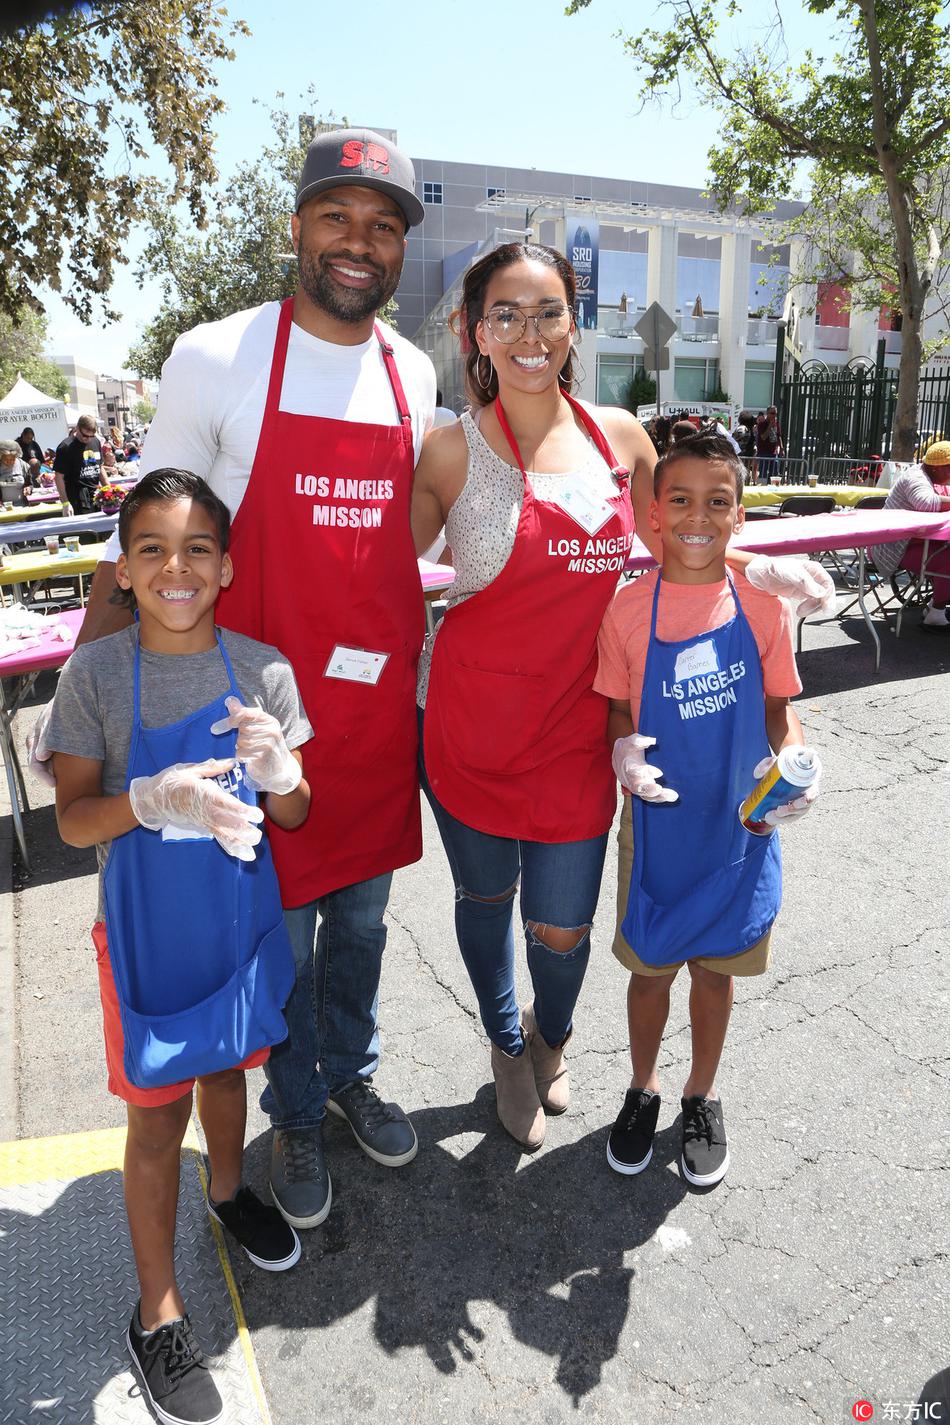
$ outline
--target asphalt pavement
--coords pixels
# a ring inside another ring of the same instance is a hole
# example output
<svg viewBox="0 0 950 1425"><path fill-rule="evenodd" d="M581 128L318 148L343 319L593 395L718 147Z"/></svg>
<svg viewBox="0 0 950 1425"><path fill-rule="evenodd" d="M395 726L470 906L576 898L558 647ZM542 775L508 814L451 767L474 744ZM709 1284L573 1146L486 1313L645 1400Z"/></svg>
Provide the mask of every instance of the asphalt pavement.
<svg viewBox="0 0 950 1425"><path fill-rule="evenodd" d="M847 1422L864 1400L880 1419L906 1419L925 1381L948 1363L948 1144L950 1140L947 949L950 912L946 875L950 637L925 635L912 613L899 640L886 633L880 674L861 620L806 628L799 715L825 766L822 795L812 815L784 832L785 904L773 938L773 969L759 980L739 982L720 1080L732 1161L727 1179L713 1192L689 1191L678 1174L679 1094L688 1068L687 985L678 981L661 1059L663 1099L654 1161L639 1178L621 1179L605 1163L606 1135L630 1081L624 1007L626 976L610 955L616 870L612 845L570 1055L573 1095L567 1115L549 1121L544 1148L524 1156L497 1123L486 1042L453 937L453 896L443 852L428 815L424 860L396 875L381 995L382 1062L377 1087L411 1112L421 1143L416 1161L396 1171L371 1163L339 1120L325 1128L335 1203L325 1226L305 1234L303 1260L292 1273L274 1277L232 1260L275 1425L528 1421L556 1425L580 1418L605 1424ZM95 856L60 844L49 799L34 783L27 825L34 870L0 897L0 1074L5 1074L6 1139L121 1125L124 1108L105 1091L95 967L88 932L95 906ZM265 1190L269 1132L255 1101L264 1080L252 1074L246 1176ZM10 873L9 816L0 821L0 875ZM52 694L53 675L43 676L32 707ZM16 722L21 742L34 713L28 705Z"/></svg>

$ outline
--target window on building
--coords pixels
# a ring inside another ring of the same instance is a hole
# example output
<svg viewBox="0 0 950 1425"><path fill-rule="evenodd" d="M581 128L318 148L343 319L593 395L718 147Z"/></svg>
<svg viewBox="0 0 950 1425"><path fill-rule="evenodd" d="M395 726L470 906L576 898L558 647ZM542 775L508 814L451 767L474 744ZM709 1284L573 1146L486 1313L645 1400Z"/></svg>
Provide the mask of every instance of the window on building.
<svg viewBox="0 0 950 1425"><path fill-rule="evenodd" d="M427 204L442 205L443 201L443 184L439 182L425 181L423 184L423 201Z"/></svg>
<svg viewBox="0 0 950 1425"><path fill-rule="evenodd" d="M486 196L489 200L496 196L504 198L506 189L505 188L488 186L486 190Z"/></svg>
<svg viewBox="0 0 950 1425"><path fill-rule="evenodd" d="M774 366L772 362L750 362L746 362L743 395L743 406L756 412L766 409L772 400Z"/></svg>
<svg viewBox="0 0 950 1425"><path fill-rule="evenodd" d="M637 374L643 374L643 362L641 356L605 354L597 358L597 404L626 406L628 393L631 381Z"/></svg>
<svg viewBox="0 0 950 1425"><path fill-rule="evenodd" d="M719 377L719 359L685 358L676 358L674 362L674 398L689 402L700 402L707 399L707 394L718 387Z"/></svg>

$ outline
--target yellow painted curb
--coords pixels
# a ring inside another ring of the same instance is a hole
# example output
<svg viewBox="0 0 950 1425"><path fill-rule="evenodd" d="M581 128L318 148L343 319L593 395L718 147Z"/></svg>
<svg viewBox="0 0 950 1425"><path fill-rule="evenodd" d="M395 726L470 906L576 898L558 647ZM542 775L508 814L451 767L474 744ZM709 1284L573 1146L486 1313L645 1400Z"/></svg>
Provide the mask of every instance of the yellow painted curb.
<svg viewBox="0 0 950 1425"><path fill-rule="evenodd" d="M123 1127L43 1138L0 1143L0 1189L52 1181L68 1181L105 1172L122 1170L127 1129ZM264 1425L272 1425L252 1342L220 1225L209 1216L220 1265L231 1303L238 1338L253 1393ZM204 1162L193 1121L189 1122L182 1148L193 1159L206 1197L208 1185Z"/></svg>

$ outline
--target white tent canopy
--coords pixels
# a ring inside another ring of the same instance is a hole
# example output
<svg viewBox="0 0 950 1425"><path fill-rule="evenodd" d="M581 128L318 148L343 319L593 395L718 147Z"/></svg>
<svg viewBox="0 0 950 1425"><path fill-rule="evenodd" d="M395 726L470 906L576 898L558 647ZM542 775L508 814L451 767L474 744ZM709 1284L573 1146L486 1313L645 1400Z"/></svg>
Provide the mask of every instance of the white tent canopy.
<svg viewBox="0 0 950 1425"><path fill-rule="evenodd" d="M33 427L35 439L42 448L54 447L67 436L69 427L75 424L78 414L73 407L66 405L62 400L48 396L18 374L17 381L5 397L0 400L0 438L16 440L24 427Z"/></svg>

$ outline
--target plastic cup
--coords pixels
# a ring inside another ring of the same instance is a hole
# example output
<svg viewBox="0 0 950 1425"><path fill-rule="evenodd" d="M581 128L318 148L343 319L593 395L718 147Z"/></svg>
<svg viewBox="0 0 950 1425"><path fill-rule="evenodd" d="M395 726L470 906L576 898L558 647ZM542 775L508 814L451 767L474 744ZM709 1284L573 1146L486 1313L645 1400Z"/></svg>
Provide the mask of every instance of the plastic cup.
<svg viewBox="0 0 950 1425"><path fill-rule="evenodd" d="M45 537L46 548L48 556L52 557L58 555L59 551L59 536L51 535Z"/></svg>
<svg viewBox="0 0 950 1425"><path fill-rule="evenodd" d="M67 552L73 555L78 555L80 552L80 541L78 535L71 535L66 537L64 542Z"/></svg>
<svg viewBox="0 0 950 1425"><path fill-rule="evenodd" d="M780 486L781 482L781 476L770 476L771 485L775 487Z"/></svg>
<svg viewBox="0 0 950 1425"><path fill-rule="evenodd" d="M810 488L815 488L818 482L818 478L816 473L809 473L808 478L808 484Z"/></svg>
<svg viewBox="0 0 950 1425"><path fill-rule="evenodd" d="M3 506L6 511L12 511L14 507L12 501L6 500L3 502Z"/></svg>

